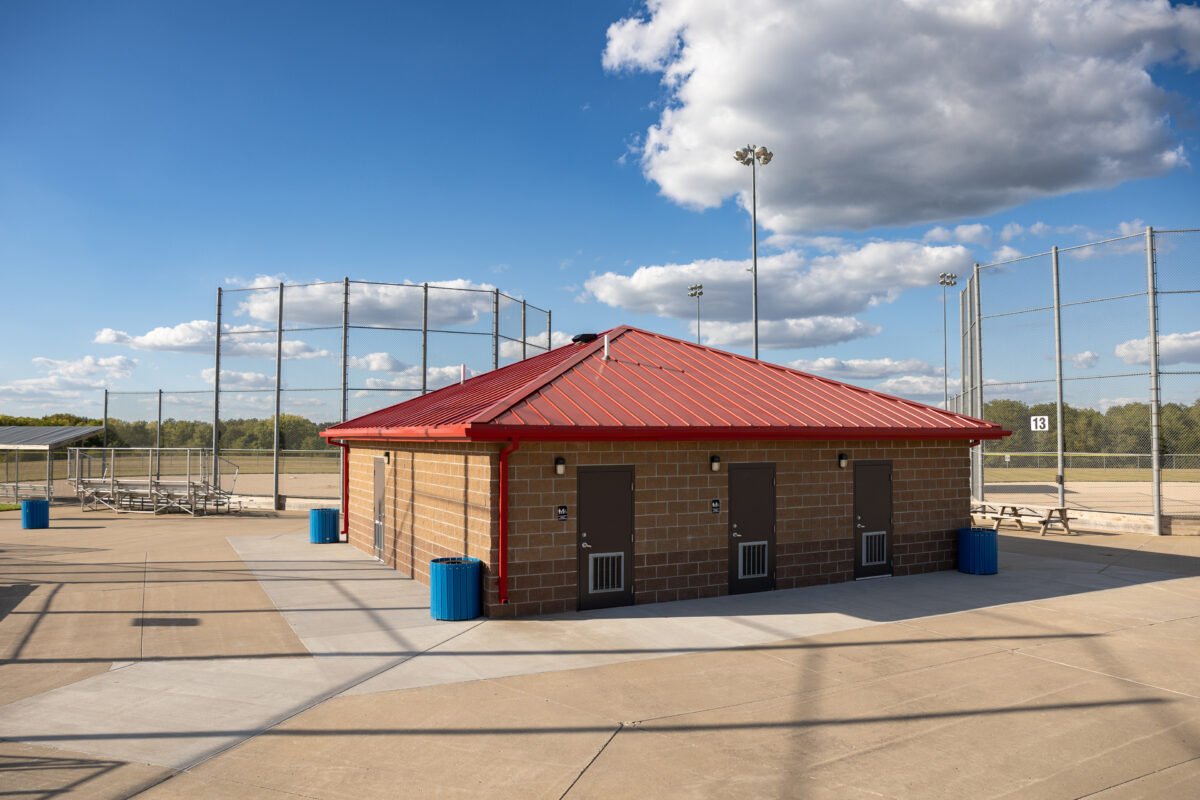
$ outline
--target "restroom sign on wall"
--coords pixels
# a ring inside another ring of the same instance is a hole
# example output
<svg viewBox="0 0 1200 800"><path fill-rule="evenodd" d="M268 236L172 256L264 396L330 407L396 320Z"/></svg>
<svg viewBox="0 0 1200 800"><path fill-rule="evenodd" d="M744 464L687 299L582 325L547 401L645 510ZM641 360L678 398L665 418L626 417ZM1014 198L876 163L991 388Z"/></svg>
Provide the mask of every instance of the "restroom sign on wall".
<svg viewBox="0 0 1200 800"><path fill-rule="evenodd" d="M1049 431L1049 416L1031 416L1030 421L1030 427L1031 431Z"/></svg>

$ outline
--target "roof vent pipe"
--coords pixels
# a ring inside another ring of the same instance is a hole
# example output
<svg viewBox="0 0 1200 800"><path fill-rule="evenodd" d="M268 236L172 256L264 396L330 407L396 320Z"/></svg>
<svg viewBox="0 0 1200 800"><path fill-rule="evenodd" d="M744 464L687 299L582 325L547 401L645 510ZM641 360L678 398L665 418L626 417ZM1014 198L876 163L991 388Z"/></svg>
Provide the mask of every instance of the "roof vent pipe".
<svg viewBox="0 0 1200 800"><path fill-rule="evenodd" d="M603 360L609 360L609 338L607 332L604 337Z"/></svg>
<svg viewBox="0 0 1200 800"><path fill-rule="evenodd" d="M466 372L465 363L461 364L460 379L460 385L465 384Z"/></svg>

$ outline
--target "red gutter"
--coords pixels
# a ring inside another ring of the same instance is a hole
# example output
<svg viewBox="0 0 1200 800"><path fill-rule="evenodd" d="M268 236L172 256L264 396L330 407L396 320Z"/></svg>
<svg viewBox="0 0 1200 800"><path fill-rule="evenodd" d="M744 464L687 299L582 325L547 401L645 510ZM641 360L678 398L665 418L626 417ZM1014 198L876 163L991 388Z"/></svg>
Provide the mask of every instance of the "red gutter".
<svg viewBox="0 0 1200 800"><path fill-rule="evenodd" d="M802 428L783 426L764 426L724 428L626 426L620 427L505 425L475 425L470 427L470 439L477 441L506 441L518 433L522 439L545 441L628 441L651 440L676 441L820 440L890 441L913 440L948 440L999 439L1011 432L1000 428L989 430L976 427L959 429L953 428L903 429L893 428Z"/></svg>
<svg viewBox="0 0 1200 800"><path fill-rule="evenodd" d="M345 541L348 541L348 530L349 510L348 503L349 481L349 445L344 441L331 441L331 443L342 448L343 452L342 467L342 496L341 500L342 510L342 526L341 535L345 537Z"/></svg>
<svg viewBox="0 0 1200 800"><path fill-rule="evenodd" d="M506 605L508 601L508 555L507 551L508 527L508 456L520 447L520 441L514 437L505 447L500 450L499 459L499 493L498 506L499 528L498 581L499 601L501 605Z"/></svg>

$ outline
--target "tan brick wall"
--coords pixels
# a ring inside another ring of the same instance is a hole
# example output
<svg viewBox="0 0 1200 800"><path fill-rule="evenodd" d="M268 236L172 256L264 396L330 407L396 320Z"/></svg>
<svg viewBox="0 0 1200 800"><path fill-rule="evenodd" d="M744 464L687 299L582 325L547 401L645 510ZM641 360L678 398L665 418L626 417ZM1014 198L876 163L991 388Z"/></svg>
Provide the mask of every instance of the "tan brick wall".
<svg viewBox="0 0 1200 800"><path fill-rule="evenodd" d="M497 526L493 519L497 487L494 480L499 446L461 443L404 444L400 447L369 443L352 443L350 463L349 542L367 553L373 553L374 460L390 450L391 456L386 468L387 500L383 561L428 586L430 560L443 557L470 556L484 561L485 586L495 582L488 577L495 559L494 541Z"/></svg>
<svg viewBox="0 0 1200 800"><path fill-rule="evenodd" d="M715 596L728 592L728 465L732 463L775 463L777 486L777 588L785 588L853 579L853 468L838 469L835 456L844 451L854 460L891 460L893 468L893 573L901 575L954 567L957 528L969 525L968 449L965 443L923 442L650 442L526 443L510 456L510 516L509 557L511 614L520 615L557 612L576 608L576 467L587 465L633 465L635 472L634 594L637 603ZM568 464L565 476L554 476L553 459L561 454ZM561 523L553 517L556 505L567 505L570 519ZM708 463L711 454L721 455L722 471L713 474ZM711 499L722 500L722 513L711 514Z"/></svg>
<svg viewBox="0 0 1200 800"><path fill-rule="evenodd" d="M850 580L853 576L853 468L838 469L835 456L842 451L855 460L891 460L893 468L893 573L901 575L954 567L957 528L969 525L968 447L963 442L611 442L555 443L524 442L510 457L509 563L510 605L499 607L494 567L497 561L498 444L404 444L394 451L388 471L390 503L385 561L426 584L430 558L468 554L485 561L485 610L491 616L525 615L573 610L576 606L576 469L582 465L627 465L635 467L634 602L638 603L713 596L727 593L728 466L732 463L775 463L777 483L777 587L782 588ZM371 553L372 456L383 453L382 447L354 446L351 457L350 540ZM565 476L554 475L553 459L561 454L568 462ZM569 507L569 521L556 521L554 511L559 504ZM721 456L722 470L713 474L708 464L711 453ZM711 514L710 500L721 499L722 513Z"/></svg>

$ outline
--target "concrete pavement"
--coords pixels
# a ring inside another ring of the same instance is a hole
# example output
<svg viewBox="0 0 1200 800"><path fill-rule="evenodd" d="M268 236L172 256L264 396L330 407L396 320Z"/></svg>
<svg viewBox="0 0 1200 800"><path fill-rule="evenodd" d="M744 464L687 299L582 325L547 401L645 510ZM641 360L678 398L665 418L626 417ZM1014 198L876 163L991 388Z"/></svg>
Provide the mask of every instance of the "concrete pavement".
<svg viewBox="0 0 1200 800"><path fill-rule="evenodd" d="M1070 537L1002 536L1001 574L973 577L954 572L523 620L436 622L428 617L428 591L344 545L308 545L306 515L170 518L122 517L55 507L49 531L21 531L17 514L0 515L0 571L0 784L31 797L357 797L492 795L498 797L704 797L754 793L775 797L1198 796L1200 786L1200 539L1101 535Z"/></svg>

